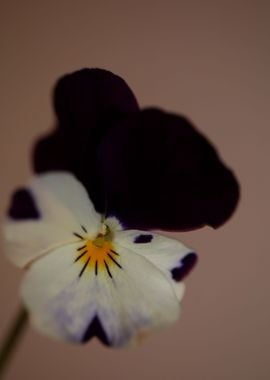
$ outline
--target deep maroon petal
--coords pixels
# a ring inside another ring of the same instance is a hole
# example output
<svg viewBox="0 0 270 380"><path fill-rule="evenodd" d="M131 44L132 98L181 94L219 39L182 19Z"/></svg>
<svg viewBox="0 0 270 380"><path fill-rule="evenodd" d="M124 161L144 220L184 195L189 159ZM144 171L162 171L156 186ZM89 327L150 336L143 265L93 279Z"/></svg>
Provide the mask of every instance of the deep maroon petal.
<svg viewBox="0 0 270 380"><path fill-rule="evenodd" d="M134 95L122 79L107 71L98 69L85 69L65 76L58 81L54 93L54 106L59 125L56 131L36 144L34 152L34 167L37 172L52 170L68 170L75 174L87 189L97 211L104 212L118 216L123 224L131 228L179 230L193 229L206 224L217 227L229 218L236 206L239 195L238 185L231 171L223 165L214 149L206 139L196 131L186 119L156 110L146 110L140 113Z"/></svg>
<svg viewBox="0 0 270 380"><path fill-rule="evenodd" d="M120 114L133 112L138 110L138 105L135 97L131 90L122 78L108 71L100 69L83 69L64 76L56 83L53 99L55 112L62 127L69 127L73 128L78 132L87 132L93 128L96 129L96 123L104 119L110 120L115 117L118 118Z"/></svg>
<svg viewBox="0 0 270 380"><path fill-rule="evenodd" d="M58 120L57 129L47 136L40 139L35 145L33 155L34 170L38 173L53 170L67 170L72 172L91 192L97 210L101 211L104 207L104 195L99 182L99 173L96 163L96 149L105 133L116 124L123 121L128 114L138 112L138 104L132 92L124 80L108 71L99 69L85 69L63 76L56 84L53 97L54 107Z"/></svg>
<svg viewBox="0 0 270 380"><path fill-rule="evenodd" d="M98 164L98 169L101 176L107 199L107 210L109 214L116 215L127 228L175 230L184 230L197 228L204 225L217 227L224 223L232 214L237 204L239 196L239 190L237 182L232 172L224 166L212 145L185 118L167 113L154 109L147 109L133 116L126 122L107 133L99 149Z"/></svg>
<svg viewBox="0 0 270 380"><path fill-rule="evenodd" d="M58 127L54 132L38 141L34 149L34 165L35 171L40 172L49 170L62 169L74 171L76 175L84 169L80 167L87 161L87 166L92 164L92 156L100 139L104 134L106 130L112 128L114 124L124 119L127 114L138 111L138 104L132 92L123 79L105 70L97 69L84 69L64 76L56 84L53 97L55 111L58 118Z"/></svg>

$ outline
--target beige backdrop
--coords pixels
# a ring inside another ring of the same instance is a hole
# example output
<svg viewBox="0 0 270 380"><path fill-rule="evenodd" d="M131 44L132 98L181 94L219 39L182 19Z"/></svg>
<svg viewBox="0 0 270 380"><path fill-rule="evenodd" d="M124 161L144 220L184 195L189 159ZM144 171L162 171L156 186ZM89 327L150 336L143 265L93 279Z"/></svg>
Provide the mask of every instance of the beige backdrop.
<svg viewBox="0 0 270 380"><path fill-rule="evenodd" d="M187 114L216 145L225 161L235 170L242 185L242 201L237 213L227 225L217 231L208 229L179 234L179 238L200 252L200 263L187 282L187 292L183 304L184 309L182 319L170 329L151 338L141 348L124 351L114 351L105 348L95 341L83 347L66 346L49 340L29 329L6 378L31 380L64 379L106 379L261 380L270 379L269 284L270 257L269 246L269 129L269 1L257 0L122 1L98 0L78 1L1 0L0 11L1 68L0 73L1 109L0 117L1 139L0 159L1 177L1 214L5 210L10 192L30 175L30 148L36 137L48 130L53 123L50 96L51 87L59 75L85 66L106 68L124 77L136 94L142 106L155 105ZM18 304L18 288L22 274L0 255L1 338Z"/></svg>

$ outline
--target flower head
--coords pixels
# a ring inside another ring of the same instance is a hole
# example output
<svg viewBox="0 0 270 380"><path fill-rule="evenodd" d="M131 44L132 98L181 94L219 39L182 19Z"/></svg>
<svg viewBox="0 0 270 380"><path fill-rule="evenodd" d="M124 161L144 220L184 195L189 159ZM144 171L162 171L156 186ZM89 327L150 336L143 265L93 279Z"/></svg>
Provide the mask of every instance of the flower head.
<svg viewBox="0 0 270 380"><path fill-rule="evenodd" d="M184 290L183 279L196 262L196 254L178 241L153 233L136 230L124 230L118 220L112 217L107 218L96 212L84 188L74 176L65 172L54 172L35 177L27 187L15 193L4 229L7 255L17 265L28 269L22 284L22 297L36 327L47 335L63 340L75 342L84 342L96 335L106 344L118 347L131 343L155 329L163 327L177 320L180 310L180 303Z"/></svg>
<svg viewBox="0 0 270 380"><path fill-rule="evenodd" d="M22 286L22 297L36 327L48 335L63 340L75 342L85 342L95 335L105 344L120 347L133 342L155 329L161 328L177 320L184 291L183 280L196 263L197 255L178 241L153 233L153 229L182 231L207 225L218 227L227 221L235 209L239 198L239 187L232 171L223 164L217 152L205 137L184 117L153 108L141 110L132 92L122 79L107 71L98 69L85 69L60 78L54 90L54 107L57 118L57 128L48 136L39 140L34 149L34 169L38 174L26 187L15 192L4 228L7 255L17 265L27 270Z"/></svg>

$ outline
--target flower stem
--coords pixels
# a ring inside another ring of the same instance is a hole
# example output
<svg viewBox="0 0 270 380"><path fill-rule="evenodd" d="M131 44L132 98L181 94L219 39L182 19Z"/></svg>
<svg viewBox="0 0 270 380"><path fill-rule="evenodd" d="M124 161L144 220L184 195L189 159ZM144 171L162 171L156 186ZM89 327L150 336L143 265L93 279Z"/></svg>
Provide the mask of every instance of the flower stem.
<svg viewBox="0 0 270 380"><path fill-rule="evenodd" d="M28 315L25 309L21 307L18 312L14 321L10 327L8 332L0 349L0 379L2 379L3 375L8 363L9 362L14 351L27 325Z"/></svg>

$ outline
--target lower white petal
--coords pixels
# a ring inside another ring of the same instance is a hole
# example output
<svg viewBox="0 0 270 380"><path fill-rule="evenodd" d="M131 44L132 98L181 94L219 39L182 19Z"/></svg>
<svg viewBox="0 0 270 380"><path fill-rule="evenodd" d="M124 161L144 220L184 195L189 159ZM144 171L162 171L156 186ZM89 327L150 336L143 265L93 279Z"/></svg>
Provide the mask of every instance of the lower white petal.
<svg viewBox="0 0 270 380"><path fill-rule="evenodd" d="M127 249L117 245L115 247L119 256L113 258L121 265L121 268L114 264L110 269L112 276L111 282L108 276L100 281L98 301L98 314L108 338L112 345L117 346L122 346L136 341L153 330L162 328L176 321L179 317L180 308L178 300L172 287L171 283L161 271L146 259Z"/></svg>
<svg viewBox="0 0 270 380"><path fill-rule="evenodd" d="M83 269L80 261L75 262L77 246L73 245L59 249L34 262L25 277L22 288L22 295L25 303L32 317L33 323L38 329L51 336L68 341L81 342L92 336L91 327L99 320L106 335L107 344L120 347L139 339L146 333L155 329L164 327L178 319L180 309L178 300L170 282L164 274L149 261L137 254L115 244L115 253L107 254L106 265L97 268L94 266Z"/></svg>

